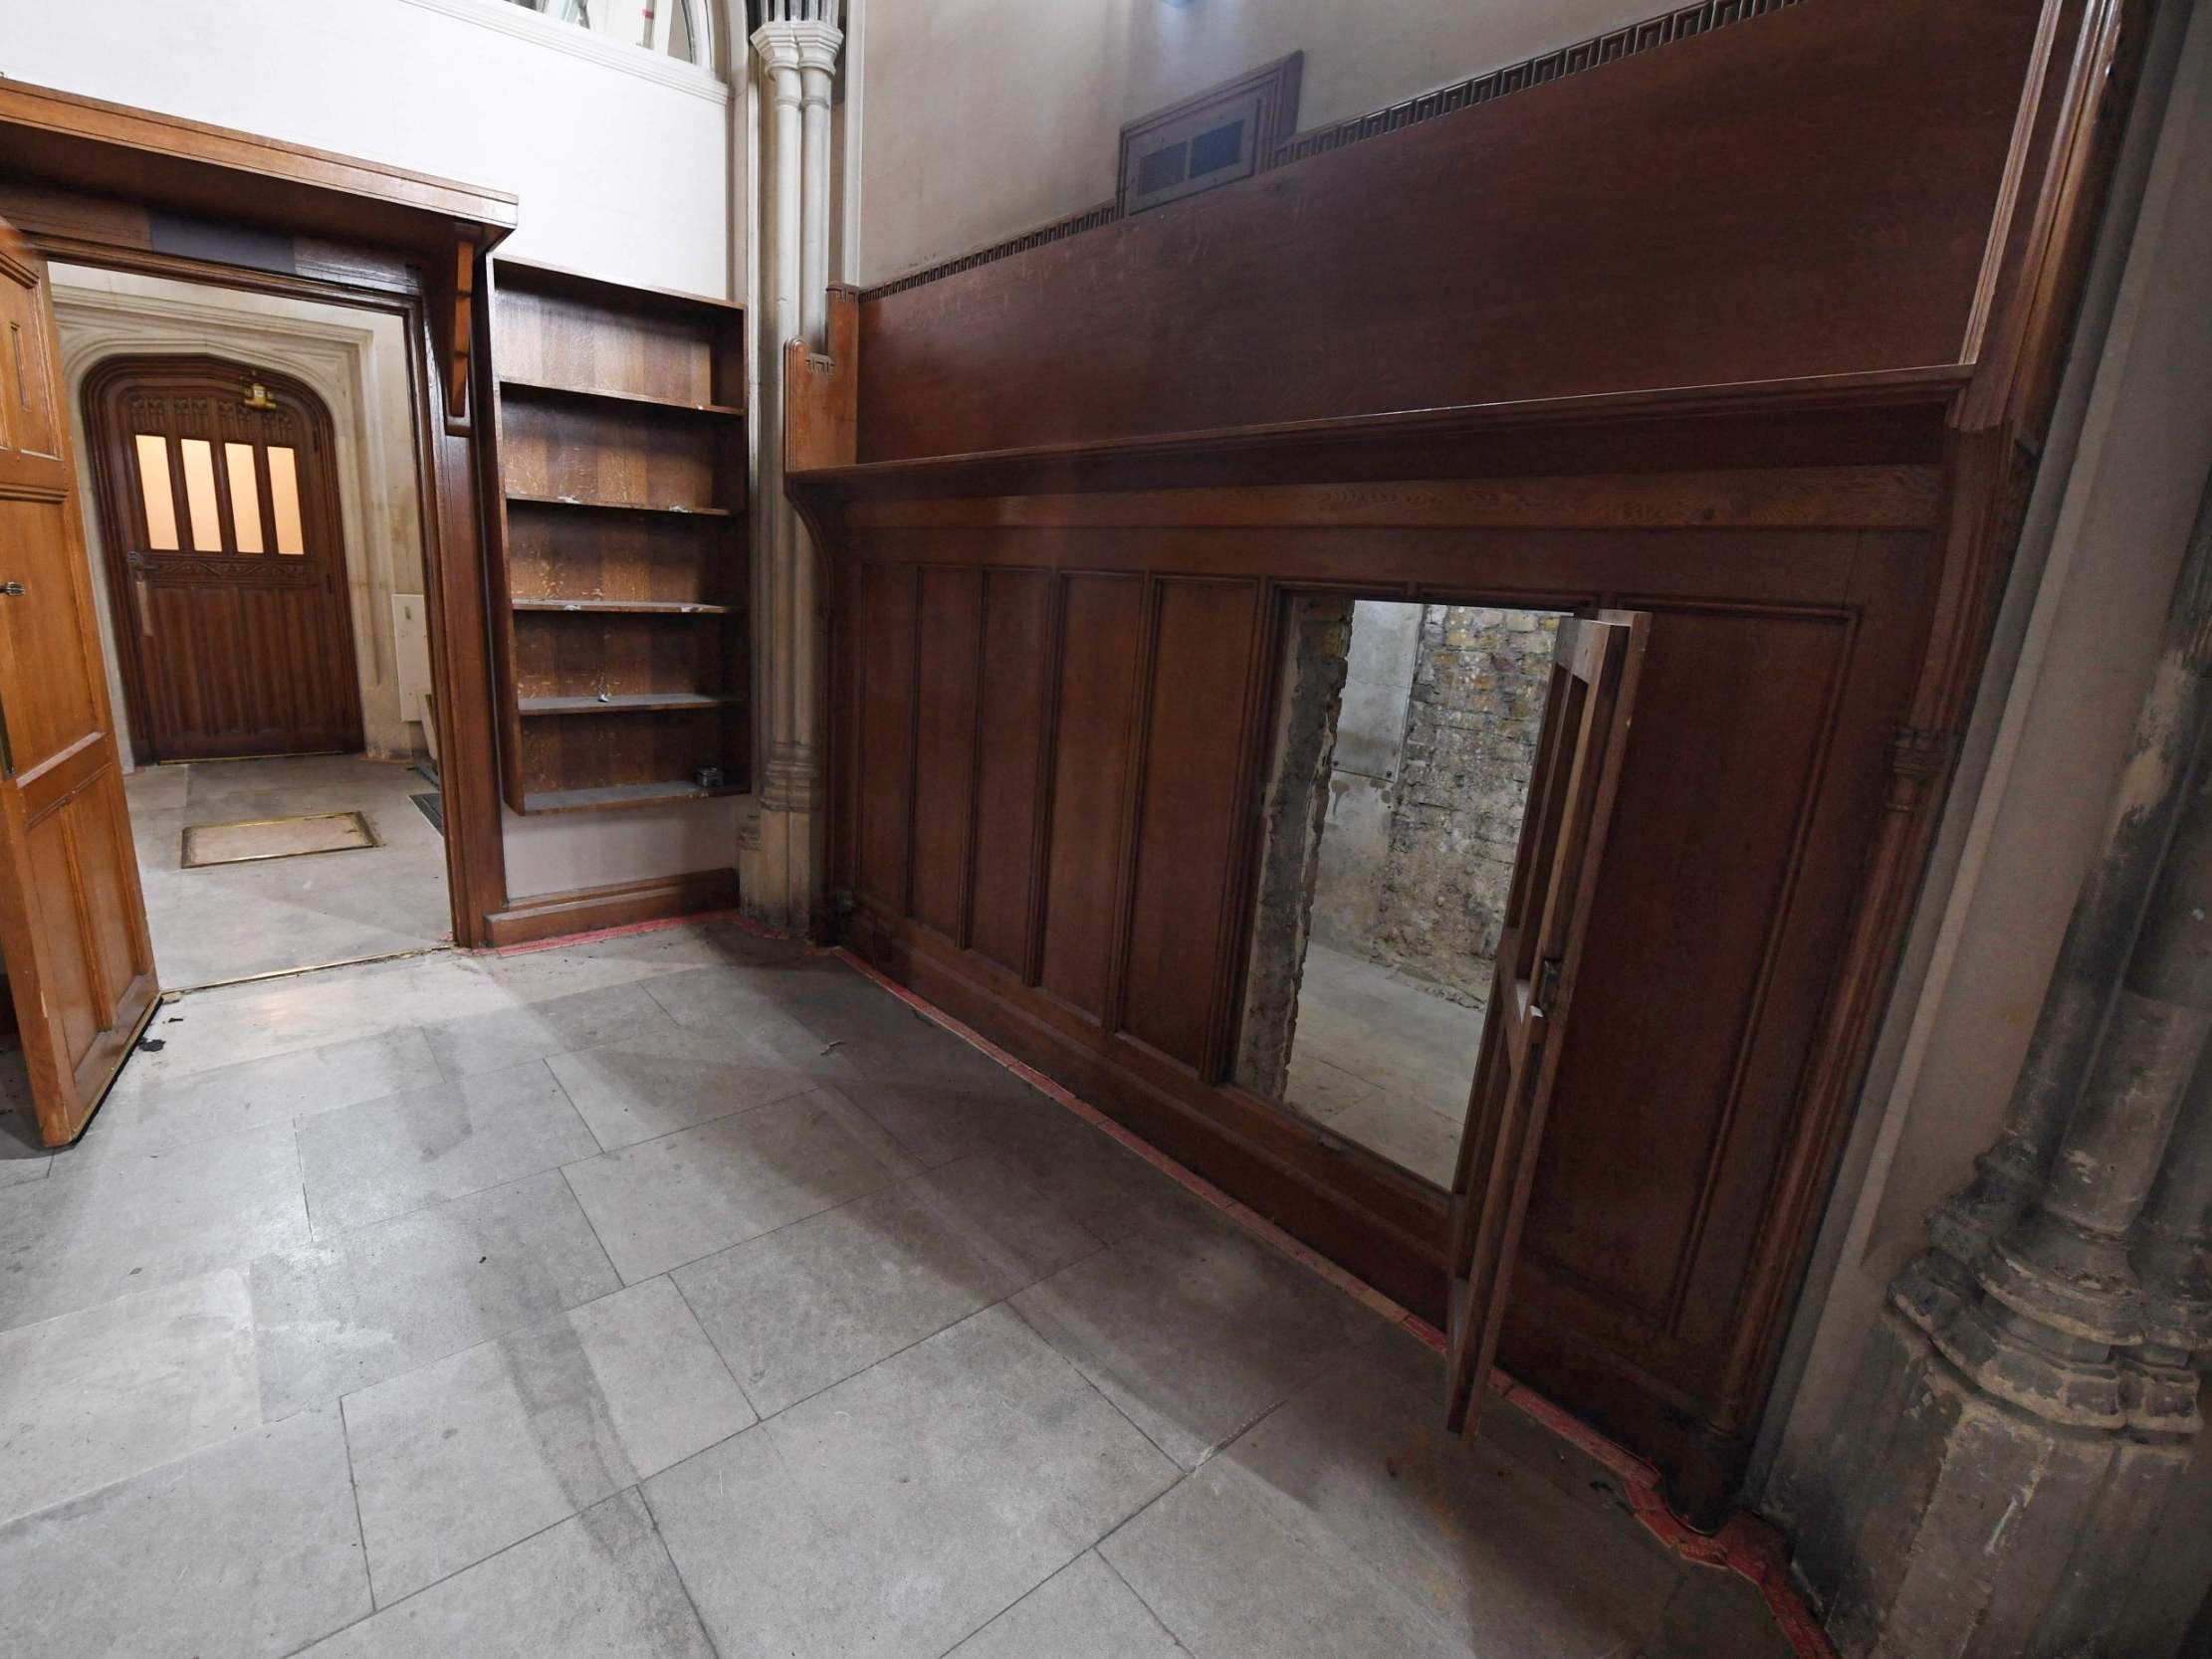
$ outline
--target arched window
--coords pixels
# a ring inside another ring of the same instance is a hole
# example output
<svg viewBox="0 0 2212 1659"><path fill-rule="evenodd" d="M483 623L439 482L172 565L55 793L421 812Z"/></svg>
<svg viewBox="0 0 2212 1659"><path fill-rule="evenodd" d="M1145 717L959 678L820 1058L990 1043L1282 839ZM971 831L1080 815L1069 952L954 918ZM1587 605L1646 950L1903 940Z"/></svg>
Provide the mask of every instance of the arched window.
<svg viewBox="0 0 2212 1659"><path fill-rule="evenodd" d="M707 18L707 0L512 0L516 4L550 17L689 63L711 65L711 38Z"/></svg>

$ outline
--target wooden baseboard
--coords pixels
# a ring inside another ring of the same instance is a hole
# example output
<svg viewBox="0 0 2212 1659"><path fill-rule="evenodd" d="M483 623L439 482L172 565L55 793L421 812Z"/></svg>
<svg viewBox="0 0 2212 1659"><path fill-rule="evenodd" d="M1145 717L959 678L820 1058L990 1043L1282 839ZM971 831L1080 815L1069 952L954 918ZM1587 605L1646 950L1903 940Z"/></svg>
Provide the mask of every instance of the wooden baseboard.
<svg viewBox="0 0 2212 1659"><path fill-rule="evenodd" d="M485 918L491 945L496 948L634 924L667 920L735 907L740 893L735 869L719 869L532 897L511 902L508 907Z"/></svg>

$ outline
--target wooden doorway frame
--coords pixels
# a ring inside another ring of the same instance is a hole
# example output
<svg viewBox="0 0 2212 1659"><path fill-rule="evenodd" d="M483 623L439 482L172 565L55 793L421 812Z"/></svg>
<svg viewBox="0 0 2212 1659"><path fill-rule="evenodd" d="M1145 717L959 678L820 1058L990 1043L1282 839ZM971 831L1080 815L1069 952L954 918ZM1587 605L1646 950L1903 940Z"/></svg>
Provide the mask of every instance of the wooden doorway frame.
<svg viewBox="0 0 2212 1659"><path fill-rule="evenodd" d="M484 257L515 227L517 203L509 194L25 84L0 82L0 207L46 259L396 314L405 330L421 515L432 677L446 810L444 841L455 943L476 948L493 943L493 920L507 910L479 491L481 427L472 419L476 296L481 290Z"/></svg>
<svg viewBox="0 0 2212 1659"><path fill-rule="evenodd" d="M313 518L335 565L340 586L325 600L337 611L333 642L342 660L337 666L342 693L350 709L348 728L355 748L363 742L364 719L358 668L361 649L349 596L356 551L347 548L335 456L336 420L325 396L295 374L256 367L215 351L157 350L113 352L94 362L78 385L74 413L84 433L94 494L86 513L100 524L100 559L107 576L106 598L129 727L129 763L143 765L154 747L148 636L134 625L130 585L136 578L129 541L137 502L129 462L115 450L122 433L110 429L102 407L113 384L149 371L227 371L242 384L248 375L304 405L320 432L312 470L318 475Z"/></svg>

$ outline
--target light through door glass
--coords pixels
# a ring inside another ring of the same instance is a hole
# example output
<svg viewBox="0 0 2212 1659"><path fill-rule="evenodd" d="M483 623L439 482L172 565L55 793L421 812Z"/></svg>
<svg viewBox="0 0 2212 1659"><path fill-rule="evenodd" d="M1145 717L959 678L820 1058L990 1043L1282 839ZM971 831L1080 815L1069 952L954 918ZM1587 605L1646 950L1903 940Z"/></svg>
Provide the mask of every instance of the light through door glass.
<svg viewBox="0 0 2212 1659"><path fill-rule="evenodd" d="M203 554L223 551L214 471L213 448L207 439L182 439L179 443L193 550Z"/></svg>
<svg viewBox="0 0 2212 1659"><path fill-rule="evenodd" d="M165 440L157 434L137 433L134 437L149 551L177 551L179 547L171 472Z"/></svg>
<svg viewBox="0 0 2212 1659"><path fill-rule="evenodd" d="M265 551L253 445L231 441L224 446L226 472L229 486L236 549L240 553L257 554Z"/></svg>
<svg viewBox="0 0 2212 1659"><path fill-rule="evenodd" d="M276 551L281 555L303 555L305 551L295 453L291 447L272 445L267 450L274 523Z"/></svg>

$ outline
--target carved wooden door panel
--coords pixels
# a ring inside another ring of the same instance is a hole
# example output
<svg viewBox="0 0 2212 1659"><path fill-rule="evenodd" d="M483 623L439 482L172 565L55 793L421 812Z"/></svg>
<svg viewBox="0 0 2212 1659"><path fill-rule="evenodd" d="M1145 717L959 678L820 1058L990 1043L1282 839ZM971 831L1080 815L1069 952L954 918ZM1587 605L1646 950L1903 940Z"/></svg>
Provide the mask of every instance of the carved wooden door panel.
<svg viewBox="0 0 2212 1659"><path fill-rule="evenodd" d="M0 221L0 940L43 1141L64 1144L82 1129L153 1006L157 990L98 637L81 511L60 394L59 357L43 260Z"/></svg>
<svg viewBox="0 0 2212 1659"><path fill-rule="evenodd" d="M149 761L352 750L361 745L361 720L335 485L332 427L327 408L306 385L209 356L110 359L87 377L86 413L96 466L114 623L138 760Z"/></svg>
<svg viewBox="0 0 2212 1659"><path fill-rule="evenodd" d="M1646 613L1611 611L1560 625L1545 713L1495 963L1489 1006L1452 1187L1447 1364L1447 1418L1452 1429L1468 1428L1494 1362L1501 1321L1527 1207L1618 784L1650 618Z"/></svg>

